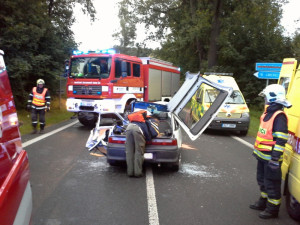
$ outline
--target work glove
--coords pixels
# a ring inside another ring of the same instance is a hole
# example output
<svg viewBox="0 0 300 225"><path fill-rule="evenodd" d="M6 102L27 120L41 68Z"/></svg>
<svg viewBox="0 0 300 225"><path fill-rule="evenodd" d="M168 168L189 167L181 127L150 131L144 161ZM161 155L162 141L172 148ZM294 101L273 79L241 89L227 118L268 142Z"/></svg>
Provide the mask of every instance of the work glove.
<svg viewBox="0 0 300 225"><path fill-rule="evenodd" d="M31 105L29 103L27 106L27 110L30 111L31 109Z"/></svg>
<svg viewBox="0 0 300 225"><path fill-rule="evenodd" d="M281 168L280 167L280 163L277 161L273 160L269 160L268 164L269 168L270 168L274 170Z"/></svg>
<svg viewBox="0 0 300 225"><path fill-rule="evenodd" d="M49 112L50 110L50 106L47 106L46 108L46 112Z"/></svg>

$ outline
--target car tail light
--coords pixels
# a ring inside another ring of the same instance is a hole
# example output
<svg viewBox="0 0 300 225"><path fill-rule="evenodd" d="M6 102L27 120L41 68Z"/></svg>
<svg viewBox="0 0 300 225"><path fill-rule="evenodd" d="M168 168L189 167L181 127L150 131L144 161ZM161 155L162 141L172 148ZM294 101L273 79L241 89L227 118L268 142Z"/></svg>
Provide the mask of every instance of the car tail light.
<svg viewBox="0 0 300 225"><path fill-rule="evenodd" d="M150 142L147 142L147 144L156 145L164 145L173 146L177 145L177 139L154 139Z"/></svg>
<svg viewBox="0 0 300 225"><path fill-rule="evenodd" d="M125 140L127 139L120 137L109 137L109 138L108 142L111 143L121 144L125 144Z"/></svg>

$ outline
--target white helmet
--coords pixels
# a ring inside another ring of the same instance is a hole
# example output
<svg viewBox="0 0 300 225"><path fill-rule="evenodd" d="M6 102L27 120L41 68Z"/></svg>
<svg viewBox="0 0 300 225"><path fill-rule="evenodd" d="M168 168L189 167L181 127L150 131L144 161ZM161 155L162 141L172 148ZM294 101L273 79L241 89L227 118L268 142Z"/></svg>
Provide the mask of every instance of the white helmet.
<svg viewBox="0 0 300 225"><path fill-rule="evenodd" d="M39 84L43 84L44 86L45 83L43 79L38 79L37 82L37 86Z"/></svg>
<svg viewBox="0 0 300 225"><path fill-rule="evenodd" d="M276 84L270 84L272 85L268 85L259 95L260 96L265 97L267 102L270 103L277 103L282 105L285 107L290 108L292 105L286 100L285 95L285 89L282 85Z"/></svg>

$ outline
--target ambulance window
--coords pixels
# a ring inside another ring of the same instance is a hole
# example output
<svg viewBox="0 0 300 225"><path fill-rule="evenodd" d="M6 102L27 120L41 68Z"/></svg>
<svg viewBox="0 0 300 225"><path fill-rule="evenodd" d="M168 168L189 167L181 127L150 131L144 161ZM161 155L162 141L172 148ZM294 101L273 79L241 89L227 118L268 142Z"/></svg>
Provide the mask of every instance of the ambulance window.
<svg viewBox="0 0 300 225"><path fill-rule="evenodd" d="M279 83L281 85L285 88L285 92L287 93L290 81L290 77L281 77Z"/></svg>
<svg viewBox="0 0 300 225"><path fill-rule="evenodd" d="M205 94L205 103L210 103L214 102L216 98L219 93L220 92L216 89L206 89Z"/></svg>
<svg viewBox="0 0 300 225"><path fill-rule="evenodd" d="M134 62L133 67L133 76L136 77L140 77L140 64L135 64Z"/></svg>
<svg viewBox="0 0 300 225"><path fill-rule="evenodd" d="M233 91L231 95L227 98L226 104L245 104L245 102L240 91L236 90L234 91Z"/></svg>

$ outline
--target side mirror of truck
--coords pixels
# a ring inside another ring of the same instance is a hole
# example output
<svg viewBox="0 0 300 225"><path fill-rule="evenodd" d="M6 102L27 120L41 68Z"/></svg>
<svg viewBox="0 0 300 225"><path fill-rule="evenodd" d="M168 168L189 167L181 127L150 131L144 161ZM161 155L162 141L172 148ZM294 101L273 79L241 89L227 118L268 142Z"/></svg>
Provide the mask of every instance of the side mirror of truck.
<svg viewBox="0 0 300 225"><path fill-rule="evenodd" d="M65 70L63 76L66 77L68 76L69 70L69 60L65 60Z"/></svg>

